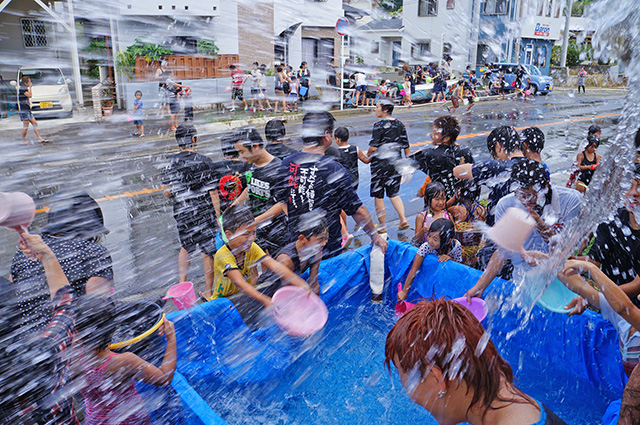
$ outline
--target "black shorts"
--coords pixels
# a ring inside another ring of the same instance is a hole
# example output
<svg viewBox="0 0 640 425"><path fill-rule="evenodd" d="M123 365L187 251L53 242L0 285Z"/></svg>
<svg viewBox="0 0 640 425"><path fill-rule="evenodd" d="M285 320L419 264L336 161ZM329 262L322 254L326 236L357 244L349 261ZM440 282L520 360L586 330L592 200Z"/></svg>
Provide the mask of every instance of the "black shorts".
<svg viewBox="0 0 640 425"><path fill-rule="evenodd" d="M385 195L390 198L398 196L400 188L401 176L394 168L387 167L385 168L372 169L370 192L371 197L382 199Z"/></svg>
<svg viewBox="0 0 640 425"><path fill-rule="evenodd" d="M170 113L173 114L178 114L180 110L180 105L178 101L177 100L173 100L169 103L170 109Z"/></svg>
<svg viewBox="0 0 640 425"><path fill-rule="evenodd" d="M232 91L232 95L231 93L232 100L238 99L239 100L244 100L243 89L241 88L233 88Z"/></svg>
<svg viewBox="0 0 640 425"><path fill-rule="evenodd" d="M205 226L189 226L181 224L178 224L178 230L181 247L191 254L197 250L199 250L206 255L213 257L216 252L216 241L215 243L217 229L216 225L212 223Z"/></svg>

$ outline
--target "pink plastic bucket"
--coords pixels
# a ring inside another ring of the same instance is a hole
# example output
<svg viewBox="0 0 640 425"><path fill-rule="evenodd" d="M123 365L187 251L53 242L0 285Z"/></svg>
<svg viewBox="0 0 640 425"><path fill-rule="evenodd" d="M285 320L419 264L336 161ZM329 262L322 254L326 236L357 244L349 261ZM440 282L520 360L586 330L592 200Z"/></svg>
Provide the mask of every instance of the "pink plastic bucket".
<svg viewBox="0 0 640 425"><path fill-rule="evenodd" d="M272 311L275 320L279 327L290 335L297 337L306 337L311 335L323 328L327 321L328 317L328 311L326 306L322 300L314 293L310 292L306 289L295 286L285 286L277 290L272 298L274 306Z"/></svg>
<svg viewBox="0 0 640 425"><path fill-rule="evenodd" d="M410 309L414 307L415 303L406 302L408 301L404 300L402 301L398 301L395 306L395 316L400 317L410 310ZM398 292L402 291L403 286L402 282L398 282Z"/></svg>
<svg viewBox="0 0 640 425"><path fill-rule="evenodd" d="M469 309L476 318L481 321L487 316L488 312L488 308L484 300L480 298L474 297L471 298L471 304L468 303L465 297L462 297L451 300Z"/></svg>
<svg viewBox="0 0 640 425"><path fill-rule="evenodd" d="M191 308L196 302L196 297L193 286L193 282L181 282L171 287L167 292L167 296L163 297L163 299L171 299L175 305L178 309L183 310Z"/></svg>
<svg viewBox="0 0 640 425"><path fill-rule="evenodd" d="M31 224L35 215L35 203L29 195L21 192L14 192L10 193L0 192L0 225L13 229L21 233L25 232L27 227Z"/></svg>

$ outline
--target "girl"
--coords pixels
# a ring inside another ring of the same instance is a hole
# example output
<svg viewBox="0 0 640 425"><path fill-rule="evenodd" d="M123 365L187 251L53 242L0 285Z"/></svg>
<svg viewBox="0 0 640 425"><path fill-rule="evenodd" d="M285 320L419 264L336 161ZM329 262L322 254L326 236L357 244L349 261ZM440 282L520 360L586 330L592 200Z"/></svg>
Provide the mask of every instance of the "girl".
<svg viewBox="0 0 640 425"><path fill-rule="evenodd" d="M587 74L585 69L586 68L582 67L578 74L577 84L578 88L578 94L580 93L580 89L582 89L582 92L585 93L585 78Z"/></svg>
<svg viewBox="0 0 640 425"><path fill-rule="evenodd" d="M22 136L22 144L28 144L26 141L26 137L30 122L32 125L35 133L40 143L48 143L49 141L41 136L38 128L36 120L31 111L30 99L32 98L32 83L29 76L23 76L20 81L20 85L18 89L18 98L19 102L20 118L23 123Z"/></svg>
<svg viewBox="0 0 640 425"><path fill-rule="evenodd" d="M285 92L285 82L288 88L290 80L286 72L282 66L277 66L276 71L274 90L276 97L274 113L278 113L278 103L281 102L283 113L288 111L287 110Z"/></svg>
<svg viewBox="0 0 640 425"><path fill-rule="evenodd" d="M471 180L467 180L459 190L455 199L457 203L448 209L453 217L456 234L456 239L460 241L462 246L462 263L471 267L475 266L477 260L476 256L481 247L482 237L482 233L478 228L476 222L484 222L486 218L487 210L484 206L477 202L480 194L480 187Z"/></svg>
<svg viewBox="0 0 640 425"><path fill-rule="evenodd" d="M524 88L524 92L523 96L525 100L529 100L529 96L531 95L532 91L531 92L532 88L531 81L530 77L528 77L527 76L526 81Z"/></svg>
<svg viewBox="0 0 640 425"><path fill-rule="evenodd" d="M438 424L451 424L468 423L472 425L488 424L495 425L567 425L540 402L527 395L515 386L513 372L510 366L501 356L482 325L468 309L452 301L440 299L418 303L399 319L387 336L385 347L385 363L389 371L392 362L398 371L403 385L412 401L431 413Z"/></svg>
<svg viewBox="0 0 640 425"><path fill-rule="evenodd" d="M299 94L299 83L295 76L291 76L290 85L290 92L288 96L288 102L290 103L289 112L293 107L293 112L298 112L298 105L297 105Z"/></svg>
<svg viewBox="0 0 640 425"><path fill-rule="evenodd" d="M163 362L159 368L145 361L133 353L114 354L108 347L115 331L115 307L107 297L96 295L86 295L80 299L77 308L76 328L79 341L83 350L82 361L85 372L85 382L81 392L85 399L85 425L112 423L135 425L151 425L150 417L134 385L134 379L148 384L160 386L169 385L172 381L176 366L176 341L173 323L165 318L158 335L166 335L167 341Z"/></svg>
<svg viewBox="0 0 640 425"><path fill-rule="evenodd" d="M462 262L461 251L461 246L460 242L454 239L455 231L453 223L449 219L441 218L434 221L429 228L426 240L420 247L416 255L411 269L406 279L402 290L397 295L399 301L405 300L415 277L422 264L425 256L432 254L438 255L438 262L444 262L452 259L457 262Z"/></svg>
<svg viewBox="0 0 640 425"><path fill-rule="evenodd" d="M403 88L405 93L404 98L403 104L406 106L412 106L411 95L411 79L409 75L406 75L404 79L404 84Z"/></svg>
<svg viewBox="0 0 640 425"><path fill-rule="evenodd" d="M443 218L450 220L450 217L446 209L446 195L444 186L439 182L432 182L425 188L424 200L425 210L416 216L415 226L414 245L419 246L426 241L425 232L436 219Z"/></svg>
<svg viewBox="0 0 640 425"><path fill-rule="evenodd" d="M587 136L587 145L584 151L578 154L576 160L580 173L577 178L576 189L584 194L593 176L594 170L600 165L601 157L603 157L595 152L599 145L599 141L598 137L594 135Z"/></svg>

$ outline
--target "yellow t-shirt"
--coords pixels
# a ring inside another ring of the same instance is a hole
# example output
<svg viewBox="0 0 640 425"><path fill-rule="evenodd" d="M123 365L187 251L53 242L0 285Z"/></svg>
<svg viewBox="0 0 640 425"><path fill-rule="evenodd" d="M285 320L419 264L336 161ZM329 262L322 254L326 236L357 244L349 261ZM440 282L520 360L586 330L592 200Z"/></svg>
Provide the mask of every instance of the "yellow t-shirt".
<svg viewBox="0 0 640 425"><path fill-rule="evenodd" d="M267 255L255 242L251 244L250 249L244 255L244 262L241 268L238 264L236 258L227 245L225 245L216 252L214 259L214 275L213 294L210 300L221 297L226 297L234 294L240 290L235 286L227 276L227 272L231 270L239 270L244 278L248 283L254 266Z"/></svg>

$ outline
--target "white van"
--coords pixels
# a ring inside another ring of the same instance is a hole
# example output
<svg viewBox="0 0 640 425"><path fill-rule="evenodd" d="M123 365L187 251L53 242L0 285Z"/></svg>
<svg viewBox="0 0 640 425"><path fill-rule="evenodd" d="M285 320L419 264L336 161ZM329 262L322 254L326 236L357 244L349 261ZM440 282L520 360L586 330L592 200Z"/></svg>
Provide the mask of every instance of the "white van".
<svg viewBox="0 0 640 425"><path fill-rule="evenodd" d="M73 110L73 106L68 85L72 82L65 78L60 68L38 67L22 67L18 70L17 81L21 80L24 75L30 77L32 84L31 110L34 116L72 116ZM11 81L11 85L16 87L16 97L18 84L16 81Z"/></svg>

